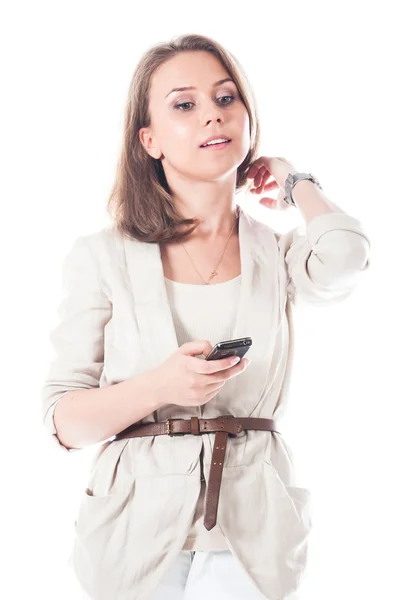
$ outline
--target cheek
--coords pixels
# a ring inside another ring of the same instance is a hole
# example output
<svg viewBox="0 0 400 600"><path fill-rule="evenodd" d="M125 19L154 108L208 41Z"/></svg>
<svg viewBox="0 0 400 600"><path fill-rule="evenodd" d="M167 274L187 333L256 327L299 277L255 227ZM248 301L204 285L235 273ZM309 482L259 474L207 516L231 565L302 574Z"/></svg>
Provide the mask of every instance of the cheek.
<svg viewBox="0 0 400 600"><path fill-rule="evenodd" d="M189 119L185 120L170 119L165 121L162 130L162 138L165 151L174 154L178 150L182 150L182 148L188 149L188 148L195 143L196 138L193 130L193 126L189 123Z"/></svg>
<svg viewBox="0 0 400 600"><path fill-rule="evenodd" d="M192 142L194 138L193 135L193 126L190 124L188 119L186 120L181 120L173 124L174 133L177 140L184 142Z"/></svg>

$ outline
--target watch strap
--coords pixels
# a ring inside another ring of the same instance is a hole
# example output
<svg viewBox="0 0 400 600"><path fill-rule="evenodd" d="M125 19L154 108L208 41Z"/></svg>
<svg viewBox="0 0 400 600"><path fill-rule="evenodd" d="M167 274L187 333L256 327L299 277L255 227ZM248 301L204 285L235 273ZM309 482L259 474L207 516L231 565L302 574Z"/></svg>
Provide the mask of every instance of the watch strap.
<svg viewBox="0 0 400 600"><path fill-rule="evenodd" d="M301 172L301 173L289 174L285 182L285 194L284 201L293 206L296 206L292 196L292 190L298 181L305 180L309 180L315 183L322 191L322 187L319 182L317 178L311 173L305 173Z"/></svg>

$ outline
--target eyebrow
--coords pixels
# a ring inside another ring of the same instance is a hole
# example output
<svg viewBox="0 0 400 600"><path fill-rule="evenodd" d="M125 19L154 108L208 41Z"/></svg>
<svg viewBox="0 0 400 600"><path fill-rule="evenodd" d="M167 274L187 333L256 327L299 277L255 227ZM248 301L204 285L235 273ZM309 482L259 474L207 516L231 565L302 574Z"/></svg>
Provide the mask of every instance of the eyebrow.
<svg viewBox="0 0 400 600"><path fill-rule="evenodd" d="M181 91L197 89L193 86L186 86L184 87L177 87L172 89L165 97L166 98L172 93L174 92ZM217 81L213 84L212 83L212 87L215 87L229 81L230 82L235 83L232 79L228 77Z"/></svg>

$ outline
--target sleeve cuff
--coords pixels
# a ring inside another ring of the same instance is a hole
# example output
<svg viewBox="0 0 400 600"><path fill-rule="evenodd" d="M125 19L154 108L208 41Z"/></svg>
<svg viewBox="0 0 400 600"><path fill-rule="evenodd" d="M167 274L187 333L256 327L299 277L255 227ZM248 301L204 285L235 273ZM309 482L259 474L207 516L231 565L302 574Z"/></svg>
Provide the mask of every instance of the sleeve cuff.
<svg viewBox="0 0 400 600"><path fill-rule="evenodd" d="M44 425L46 429L51 435L51 439L57 448L70 453L75 452L81 450L81 448L68 448L63 445L60 441L57 435L57 432L54 421L54 413L56 405L64 394L62 394L50 407L47 412L44 421Z"/></svg>
<svg viewBox="0 0 400 600"><path fill-rule="evenodd" d="M360 222L357 218L353 217L346 213L338 213L328 213L314 217L306 226L306 234L310 244L315 245L321 236L330 231L335 230L348 230L363 236L367 241L370 247L370 241L365 232Z"/></svg>

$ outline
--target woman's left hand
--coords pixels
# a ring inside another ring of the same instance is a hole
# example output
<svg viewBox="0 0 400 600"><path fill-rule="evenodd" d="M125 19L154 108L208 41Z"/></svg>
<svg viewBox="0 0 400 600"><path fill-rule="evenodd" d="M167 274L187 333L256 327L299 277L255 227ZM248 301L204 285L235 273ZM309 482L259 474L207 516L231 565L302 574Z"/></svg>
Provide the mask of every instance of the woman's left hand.
<svg viewBox="0 0 400 600"><path fill-rule="evenodd" d="M288 161L282 157L271 157L261 156L252 163L247 175L247 179L254 179L253 187L250 190L251 193L262 194L267 191L273 190L279 187L279 192L276 199L265 196L259 199L259 203L269 208L279 210L286 210L291 206L284 200L285 194L285 182L288 175L297 173L299 171ZM267 182L270 177L272 177L271 181Z"/></svg>

